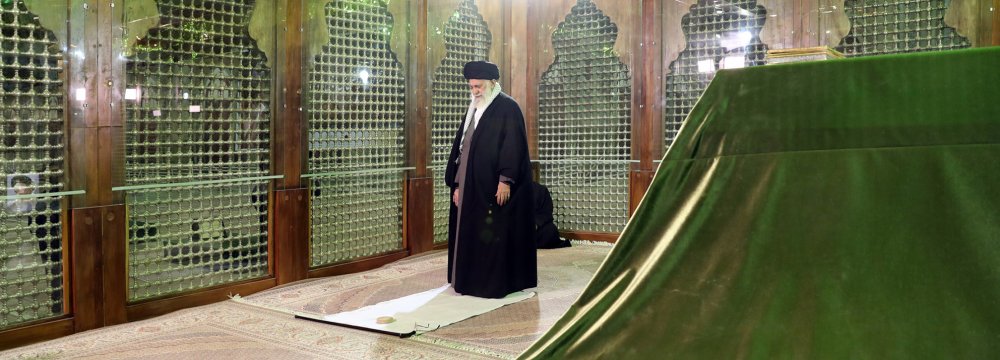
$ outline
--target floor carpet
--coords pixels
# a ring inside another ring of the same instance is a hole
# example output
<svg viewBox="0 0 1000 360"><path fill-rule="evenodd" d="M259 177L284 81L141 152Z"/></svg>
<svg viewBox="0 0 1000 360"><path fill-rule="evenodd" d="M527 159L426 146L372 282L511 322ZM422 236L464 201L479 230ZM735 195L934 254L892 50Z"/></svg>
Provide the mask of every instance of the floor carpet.
<svg viewBox="0 0 1000 360"><path fill-rule="evenodd" d="M556 321L576 298L611 248L603 245L579 245L571 248L538 251L539 287L532 289L538 296L410 339L404 339L293 318L287 314L296 310L329 315L439 287L445 280L446 254L439 252L413 257L368 272L306 281L276 288L240 299L179 311L152 319L95 330L0 353L0 359L207 359L480 359L493 357L512 358L525 349Z"/></svg>
<svg viewBox="0 0 1000 360"><path fill-rule="evenodd" d="M610 250L611 246L579 244L569 248L538 251L538 265L539 287L529 290L538 293L535 297L411 338L416 341L433 343L464 350L506 358L513 358L529 346L557 320L576 299ZM334 314L436 288L446 281L447 256L445 252L436 252L395 263L379 269L360 274L329 278L273 289L241 299L248 303L285 312L306 312L318 314Z"/></svg>

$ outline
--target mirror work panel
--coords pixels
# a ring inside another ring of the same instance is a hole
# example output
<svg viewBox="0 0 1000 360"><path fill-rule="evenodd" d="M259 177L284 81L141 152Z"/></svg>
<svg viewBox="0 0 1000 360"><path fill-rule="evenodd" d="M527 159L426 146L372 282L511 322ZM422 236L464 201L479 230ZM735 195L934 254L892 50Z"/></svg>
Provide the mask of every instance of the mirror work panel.
<svg viewBox="0 0 1000 360"><path fill-rule="evenodd" d="M390 48L390 39L397 20L392 17L384 0L334 0L327 3L321 10L330 39L312 59L305 83L308 95L308 132L309 145L308 166L311 185L311 224L310 265L316 267L402 250L402 193L405 171L404 124L405 110L405 77L404 68Z"/></svg>
<svg viewBox="0 0 1000 360"><path fill-rule="evenodd" d="M669 147L687 116L718 70L729 67L763 66L767 48L759 39L767 14L766 10L755 1L737 1L728 6L718 7L714 1L702 0L690 7L690 12L682 18L681 24L687 46L670 65L665 79L664 96L664 115L665 145Z"/></svg>
<svg viewBox="0 0 1000 360"><path fill-rule="evenodd" d="M944 0L849 0L845 2L846 11L851 23L851 31L841 42L837 48L847 56L864 56L957 49L971 47L970 41L961 35L953 28L945 24L945 17L950 1Z"/></svg>
<svg viewBox="0 0 1000 360"><path fill-rule="evenodd" d="M539 91L538 141L539 145L540 183L549 188L554 204L554 217L561 230L588 232L620 232L628 219L628 200L631 145L631 77L629 71L613 48L618 34L618 27L590 0L580 0L551 36L556 56L554 62L542 76Z"/></svg>
<svg viewBox="0 0 1000 360"><path fill-rule="evenodd" d="M256 6L270 3L247 0L192 1L182 0L158 0L155 4L159 22L125 54L126 87L123 94L125 127L124 158L125 163L124 186L114 190L125 191L128 215L128 300L137 301L268 276L267 232L268 210L269 163L272 73L264 53L249 34L248 27ZM148 20L150 11L141 11L142 0L131 0L134 11L124 12L123 24ZM260 11L274 11L269 6Z"/></svg>
<svg viewBox="0 0 1000 360"><path fill-rule="evenodd" d="M715 1L703 0L691 5L680 26L683 30L686 47L670 64L667 70L664 94L664 145L669 147L691 109L718 70L728 67L742 67L764 65L768 46L761 41L760 34L767 21L776 21L758 1L736 1L726 5L719 5ZM819 19L794 19L798 21L817 21L822 25L814 35L825 39L830 33L839 32L835 24L825 24L830 19L844 16L849 20L843 38L829 45L848 57L852 57L959 49L971 47L972 42L946 23L950 10L964 23L979 24L976 11L962 12L968 8L982 8L986 3L973 1L962 2L947 0L846 0L842 6L828 4L818 7ZM814 11L806 16L817 16Z"/></svg>
<svg viewBox="0 0 1000 360"><path fill-rule="evenodd" d="M65 307L63 260L63 197L69 193L64 191L65 124L64 103L65 92L64 53L54 32L42 26L38 14L32 13L23 1L1 1L0 6L0 124L0 144L3 148L0 169L0 194L3 198L0 208L0 318L0 330L26 323L64 315Z"/></svg>

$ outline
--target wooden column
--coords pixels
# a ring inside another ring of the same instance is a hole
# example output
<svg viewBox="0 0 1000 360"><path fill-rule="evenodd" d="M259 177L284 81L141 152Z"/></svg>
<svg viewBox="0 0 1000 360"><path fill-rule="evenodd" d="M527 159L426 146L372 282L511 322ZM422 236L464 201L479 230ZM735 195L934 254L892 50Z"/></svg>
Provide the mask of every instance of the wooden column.
<svg viewBox="0 0 1000 360"><path fill-rule="evenodd" d="M289 190L276 190L272 199L273 206L272 217L272 235L271 258L273 262L272 267L277 286L307 278L309 263L309 211L308 207L309 197L309 189L291 189Z"/></svg>
<svg viewBox="0 0 1000 360"><path fill-rule="evenodd" d="M104 321L103 314L104 309L103 302L104 298L102 265L103 261L101 249L101 208L82 208L73 210L72 217L72 234L71 253L69 260L73 266L71 274L72 278L71 296L68 300L72 302L72 313L74 317L74 331L84 331L93 329L103 326Z"/></svg>
<svg viewBox="0 0 1000 360"><path fill-rule="evenodd" d="M273 142L271 156L273 174L285 176L276 182L269 200L269 265L278 285L306 279L309 265L309 185L301 177L306 171L308 133L304 117L302 96L304 92L302 87L303 65L306 61L304 47L303 0L285 0L277 3L276 13L286 15L275 23L276 45L275 63L274 82L276 91L271 100L276 104L272 124Z"/></svg>
<svg viewBox="0 0 1000 360"><path fill-rule="evenodd" d="M431 83L433 74L428 59L428 0L416 0L409 3L409 18L413 28L407 35L409 42L409 60L407 64L406 124L407 154L407 164L415 168L406 178L404 193L404 226L403 235L404 246L412 255L433 249L433 221L434 183L432 175L428 168L430 157L431 129L431 102L432 94Z"/></svg>
<svg viewBox="0 0 1000 360"><path fill-rule="evenodd" d="M124 88L123 63L116 55L121 53L122 28L114 26L118 9L112 8L110 0L88 0L86 8L69 10L71 28L81 29L82 33L71 33L70 43L75 44L80 53L68 57L70 63L67 97L71 99L67 104L68 128L67 160L68 188L74 190L85 190L86 194L72 197L68 204L67 229L69 240L64 250L69 284L67 298L75 332L126 322L125 305L127 293L126 268L126 244L124 195L112 191L112 187L123 184L124 164L122 157L124 133L120 89ZM76 90L85 90L85 98L77 98Z"/></svg>
<svg viewBox="0 0 1000 360"><path fill-rule="evenodd" d="M663 76L661 56L662 52L661 41L662 28L660 0L642 0L638 19L634 21L640 28L636 31L638 44L635 59L635 81L633 87L637 93L634 97L636 116L633 116L632 132L633 146L633 159L637 159L640 163L632 165L629 178L629 214L633 213L647 190L657 167L653 161L658 159L663 150L662 94Z"/></svg>
<svg viewBox="0 0 1000 360"><path fill-rule="evenodd" d="M276 12L287 16L276 21L276 50L273 76L274 88L278 90L272 93L274 106L272 125L273 139L271 158L273 173L277 175L284 175L283 179L276 181L278 189L293 189L305 187L300 176L304 173L308 153L306 146L308 140L306 123L303 118L302 101L303 90L302 85L304 55L303 0L284 0L278 2Z"/></svg>

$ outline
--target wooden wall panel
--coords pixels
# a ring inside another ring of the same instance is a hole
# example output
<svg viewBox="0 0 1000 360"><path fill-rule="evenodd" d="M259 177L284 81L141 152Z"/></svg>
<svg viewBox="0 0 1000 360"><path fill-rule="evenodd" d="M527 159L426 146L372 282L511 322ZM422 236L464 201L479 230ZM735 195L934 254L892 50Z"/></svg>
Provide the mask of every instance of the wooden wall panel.
<svg viewBox="0 0 1000 360"><path fill-rule="evenodd" d="M102 263L101 264L103 288L103 326L109 326L123 323L127 321L126 311L128 279L127 258L127 230L125 205L119 204L100 208L101 233L100 242Z"/></svg>
<svg viewBox="0 0 1000 360"><path fill-rule="evenodd" d="M663 13L662 28L663 33L661 43L663 50L662 66L665 75L669 75L669 65L675 60L686 47L686 41L682 25L682 18L689 13L691 6L698 2L695 0L662 0L662 9Z"/></svg>
<svg viewBox="0 0 1000 360"><path fill-rule="evenodd" d="M642 23L641 18L642 0L592 0L601 11L610 18L611 22L617 25L618 31L618 35L613 49L618 53L623 63L627 65L631 71L635 72L633 65L636 59L641 57L637 52L639 42L642 32Z"/></svg>
<svg viewBox="0 0 1000 360"><path fill-rule="evenodd" d="M638 118L642 120L642 126L633 126L633 147L638 149L636 159L640 160L637 171L649 171L655 168L654 160L659 159L663 151L663 142L659 140L664 132L662 119L663 115L663 90L664 76L661 46L663 38L662 6L660 0L643 0L640 21L641 26L640 51L637 56L641 59L641 68L634 72L638 81L634 88L641 90L638 97L640 103L639 108ZM639 191L644 195L646 187L637 188L630 186L631 192Z"/></svg>
<svg viewBox="0 0 1000 360"><path fill-rule="evenodd" d="M954 27L959 34L966 37L971 42L973 47L985 46L990 44L990 39L980 29L986 28L991 19L982 17L983 5L991 2L993 0L952 0L950 5L945 15L945 24L949 26Z"/></svg>
<svg viewBox="0 0 1000 360"><path fill-rule="evenodd" d="M271 163L272 173L285 176L276 182L278 189L294 189L304 186L300 176L306 171L305 166L307 155L307 143L306 124L303 118L301 94L303 94L302 85L304 54L304 32L297 30L304 27L302 15L304 7L301 0L288 0L279 2L278 10L288 14L283 25L276 21L277 45L284 51L278 51L274 63L275 68L280 70L274 72L274 91L272 91L272 109L281 109L272 113L272 142Z"/></svg>
<svg viewBox="0 0 1000 360"><path fill-rule="evenodd" d="M433 221L433 210L434 200L433 179L429 177L422 178L408 178L404 199L406 206L404 210L404 245L413 255L432 250L434 246Z"/></svg>
<svg viewBox="0 0 1000 360"><path fill-rule="evenodd" d="M572 7L576 5L577 0L550 0L543 3L541 2L531 10L536 12L536 22L532 25L537 46L534 50L535 72L528 75L540 80L542 75L551 65L555 59L555 52L552 41L552 36L557 28L571 12Z"/></svg>
<svg viewBox="0 0 1000 360"><path fill-rule="evenodd" d="M407 68L406 76L407 80L406 105L406 137L407 165L415 167L413 175L417 177L429 177L427 167L430 161L431 125L431 100L433 95L431 87L433 72L428 70L429 66L436 69L443 58L444 43L441 37L439 46L442 57L435 60L431 60L433 49L429 48L430 34L430 18L432 14L427 0L411 1L409 12L414 22L413 26L414 30L409 33L409 50L412 61L403 65Z"/></svg>
<svg viewBox="0 0 1000 360"><path fill-rule="evenodd" d="M410 255L410 251L404 250L383 255L375 256L346 263L320 268L310 270L308 274L308 278L326 277L353 273L371 270L404 258Z"/></svg>
<svg viewBox="0 0 1000 360"><path fill-rule="evenodd" d="M92 207L72 210L70 223L72 232L70 248L71 278L71 286L69 299L72 303L72 314L74 318L74 331L84 331L93 329L103 326L104 317L103 267L104 262L101 246L101 208Z"/></svg>
<svg viewBox="0 0 1000 360"><path fill-rule="evenodd" d="M511 78L507 83L505 87L507 93L515 99L522 107L522 112L527 101L528 85L527 87L528 69L528 63L527 59L529 38L528 40L528 28L529 21L528 10L528 0L510 0L510 27L506 30L508 31L509 57L510 58L507 72Z"/></svg>
<svg viewBox="0 0 1000 360"><path fill-rule="evenodd" d="M30 325L8 330L0 331L0 351L17 347L70 335L74 332L74 324L73 319L62 319L39 324Z"/></svg>
<svg viewBox="0 0 1000 360"><path fill-rule="evenodd" d="M1000 0L993 0L992 7L991 6L993 16L992 17L992 45L996 46L1000 46Z"/></svg>
<svg viewBox="0 0 1000 360"><path fill-rule="evenodd" d="M797 40L802 38L802 17L795 16L795 12L803 1L771 0L761 0L757 3L766 9L767 16L764 26L759 35L762 42L772 49L777 49L794 48ZM815 0L806 0L811 2L815 3Z"/></svg>
<svg viewBox="0 0 1000 360"><path fill-rule="evenodd" d="M560 236L567 239L582 240L613 243L619 238L620 234L616 233L601 233L593 232L571 231L560 231Z"/></svg>
<svg viewBox="0 0 1000 360"><path fill-rule="evenodd" d="M428 75L432 77L446 55L445 42L445 27L450 18L458 8L463 0L432 0L427 3L426 18L426 45L428 67L425 68ZM494 34L493 36L495 41L498 35Z"/></svg>
<svg viewBox="0 0 1000 360"><path fill-rule="evenodd" d="M507 27L508 20L504 18L505 9L508 8L507 1L489 0L476 0L475 2L480 14L482 15L492 36L489 57L490 61L497 64L500 68L501 72L501 82L504 86L510 82L509 62L507 55L509 45Z"/></svg>
<svg viewBox="0 0 1000 360"><path fill-rule="evenodd" d="M640 170L634 171L630 174L630 184L629 215L633 214L639 205L649 187L656 172L655 170Z"/></svg>
<svg viewBox="0 0 1000 360"><path fill-rule="evenodd" d="M272 212L273 229L272 244L273 273L278 285L294 282L306 278L309 264L309 190L304 188L275 191L273 198L274 204Z"/></svg>
<svg viewBox="0 0 1000 360"><path fill-rule="evenodd" d="M237 284L233 284L202 290L165 299L153 300L127 306L127 315L128 321L137 321L165 314L187 308L215 303L221 301L228 300L230 296L237 295L246 296L276 286L275 279L267 279L253 280Z"/></svg>

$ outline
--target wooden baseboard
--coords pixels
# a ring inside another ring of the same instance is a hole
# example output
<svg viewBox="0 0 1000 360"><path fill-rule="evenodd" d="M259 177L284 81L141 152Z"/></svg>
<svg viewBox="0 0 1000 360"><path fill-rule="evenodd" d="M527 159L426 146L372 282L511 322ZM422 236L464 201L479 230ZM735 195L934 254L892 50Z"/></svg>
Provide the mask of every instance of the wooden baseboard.
<svg viewBox="0 0 1000 360"><path fill-rule="evenodd" d="M561 236L567 239L576 240L585 240L615 243L620 235L619 233L584 232L578 231L560 231L560 236Z"/></svg>
<svg viewBox="0 0 1000 360"><path fill-rule="evenodd" d="M227 300L232 295L239 295L244 296L271 288L276 286L276 281L273 277L265 279L253 280L237 284L231 284L209 289L199 289L194 293L182 294L166 298L150 300L130 305L126 307L128 321L135 321L150 318L183 309Z"/></svg>
<svg viewBox="0 0 1000 360"><path fill-rule="evenodd" d="M72 318L62 318L64 319L51 320L41 323L16 328L8 330L0 331L0 351L11 349L22 346L66 336L74 333L74 322Z"/></svg>
<svg viewBox="0 0 1000 360"><path fill-rule="evenodd" d="M337 264L313 269L308 272L308 278L324 277L348 274L371 270L402 259L410 255L409 251L405 250L402 250L390 253L357 260L345 263Z"/></svg>

